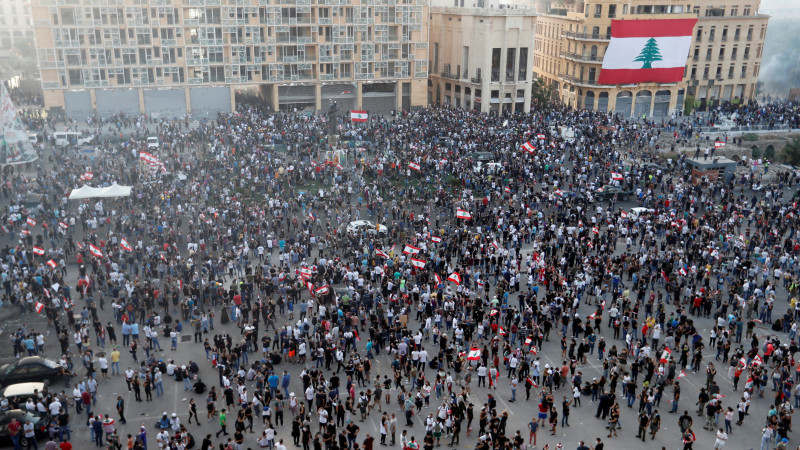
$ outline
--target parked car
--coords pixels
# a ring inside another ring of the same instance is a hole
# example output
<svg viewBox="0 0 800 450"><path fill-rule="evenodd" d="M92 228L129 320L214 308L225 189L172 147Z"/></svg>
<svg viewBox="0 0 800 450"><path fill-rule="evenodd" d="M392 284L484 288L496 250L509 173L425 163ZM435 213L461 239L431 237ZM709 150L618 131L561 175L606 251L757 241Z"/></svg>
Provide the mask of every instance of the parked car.
<svg viewBox="0 0 800 450"><path fill-rule="evenodd" d="M41 382L28 382L9 385L0 390L0 398L5 397L9 402L9 409L17 409L23 407L29 398L33 398L35 402L40 396L44 397L46 395L45 384Z"/></svg>
<svg viewBox="0 0 800 450"><path fill-rule="evenodd" d="M159 138L157 137L152 136L147 138L147 148L150 149L157 149L160 147Z"/></svg>
<svg viewBox="0 0 800 450"><path fill-rule="evenodd" d="M642 207L633 207L628 214L628 218L633 221L637 220L640 217L655 213L654 209Z"/></svg>
<svg viewBox="0 0 800 450"><path fill-rule="evenodd" d="M624 200L628 199L632 192L627 190L625 190L618 186L607 185L602 187L602 191L595 194L599 200L610 200L616 196L617 200Z"/></svg>
<svg viewBox="0 0 800 450"><path fill-rule="evenodd" d="M572 191L564 190L562 193L562 197L565 199L569 199L574 202L581 203L587 203L587 197L581 193L576 192Z"/></svg>
<svg viewBox="0 0 800 450"><path fill-rule="evenodd" d="M367 234L380 236L382 237L388 235L388 229L385 225L377 224L367 220L358 220L349 223L346 228L347 233L355 233L366 232Z"/></svg>
<svg viewBox="0 0 800 450"><path fill-rule="evenodd" d="M0 367L0 385L5 386L19 383L35 381L51 384L59 380L62 372L62 368L57 362L38 356L31 356L22 358Z"/></svg>
<svg viewBox="0 0 800 450"><path fill-rule="evenodd" d="M47 427L49 426L50 420L47 415L39 416L38 414L18 409L0 412L0 440L7 442L11 442L8 427L14 417L21 423L21 426L25 424L26 420L30 420L33 425L36 436L43 436L47 435ZM23 433L20 431L20 446L27 447L28 443Z"/></svg>
<svg viewBox="0 0 800 450"><path fill-rule="evenodd" d="M495 160L495 155L490 152L474 152L466 155L466 157L476 161L486 162L490 162Z"/></svg>

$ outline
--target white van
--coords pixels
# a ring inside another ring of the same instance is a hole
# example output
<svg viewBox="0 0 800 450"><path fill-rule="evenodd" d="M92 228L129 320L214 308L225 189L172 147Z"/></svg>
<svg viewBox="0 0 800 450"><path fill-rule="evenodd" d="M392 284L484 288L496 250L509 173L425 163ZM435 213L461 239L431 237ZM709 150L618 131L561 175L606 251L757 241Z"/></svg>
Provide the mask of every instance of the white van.
<svg viewBox="0 0 800 450"><path fill-rule="evenodd" d="M60 147L72 144L73 145L82 145L91 144L94 140L94 136L83 133L75 132L54 132L55 145Z"/></svg>

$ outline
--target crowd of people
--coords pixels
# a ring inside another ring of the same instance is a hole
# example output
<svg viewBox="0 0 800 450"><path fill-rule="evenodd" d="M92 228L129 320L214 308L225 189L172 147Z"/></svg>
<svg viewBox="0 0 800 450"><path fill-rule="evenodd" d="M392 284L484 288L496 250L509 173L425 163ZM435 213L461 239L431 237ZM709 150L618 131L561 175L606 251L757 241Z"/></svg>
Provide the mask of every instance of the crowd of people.
<svg viewBox="0 0 800 450"><path fill-rule="evenodd" d="M371 450L376 442L411 449L468 443L483 449L535 446L541 426L555 434L590 397L609 435L580 437L597 450L615 438L626 413L638 423L638 438L655 440L664 420L658 410L665 396L679 425L685 450L703 438L690 412L694 406L716 448L721 448L744 420L763 422L761 449L784 448L790 437L792 409L800 403L800 365L796 364L800 277L797 198L789 189L800 181L793 172L766 179L760 169L729 179L693 178L684 157L665 158L665 149L690 143L692 122L630 123L612 114L574 111L557 104L537 106L530 113L502 116L435 107L352 123L340 119L336 146L328 141L329 116L290 114L251 104L211 121L161 120L118 115L88 125L115 141L101 139L92 158L65 147L45 146L34 168L6 171L3 199L3 306L46 318L50 344L28 322L13 335L14 353L55 355L63 370L65 391L52 390L24 407L51 417L48 445L72 440L69 433L84 422L69 415L86 413L93 443L113 449L126 445L116 427L126 423L123 396L96 407L96 393L110 377L123 377L136 402L160 402L167 377L192 395L186 424L175 411L126 435L128 448L148 448L148 430L159 448L286 448L290 435L296 448ZM133 195L113 200L68 201L66 195L89 179L92 185L133 185ZM527 431L508 428L509 412L498 403L498 386L511 392L508 402L529 401L539 405ZM795 105L740 106L741 117L761 115L796 122ZM681 398L682 377L701 380L704 387L696 400ZM220 426L216 435L203 430L197 407L205 399L207 421ZM195 361L177 351L202 346L206 361ZM737 399L721 395L721 378L731 379ZM154 125L160 148L150 150L143 139ZM20 423L11 439L37 442ZM138 129L130 138L116 138L128 128ZM379 415L374 431L364 420ZM761 400L771 380L774 393Z"/></svg>

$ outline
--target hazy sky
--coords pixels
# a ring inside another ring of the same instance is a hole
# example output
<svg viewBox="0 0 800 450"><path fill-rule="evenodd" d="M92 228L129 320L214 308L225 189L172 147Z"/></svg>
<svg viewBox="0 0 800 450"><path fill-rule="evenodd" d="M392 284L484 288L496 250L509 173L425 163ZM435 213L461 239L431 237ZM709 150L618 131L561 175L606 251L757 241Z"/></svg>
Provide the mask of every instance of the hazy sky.
<svg viewBox="0 0 800 450"><path fill-rule="evenodd" d="M789 18L800 17L800 0L761 0L760 12L769 14L773 11L781 11L781 18Z"/></svg>

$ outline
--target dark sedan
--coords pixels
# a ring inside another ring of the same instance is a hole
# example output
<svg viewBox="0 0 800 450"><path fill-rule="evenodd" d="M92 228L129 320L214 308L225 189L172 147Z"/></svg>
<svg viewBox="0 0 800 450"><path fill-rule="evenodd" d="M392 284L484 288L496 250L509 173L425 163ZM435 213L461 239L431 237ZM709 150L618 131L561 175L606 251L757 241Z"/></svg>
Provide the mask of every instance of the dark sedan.
<svg viewBox="0 0 800 450"><path fill-rule="evenodd" d="M22 358L0 367L0 385L5 386L17 383L38 381L52 384L60 379L62 372L61 366L54 361L42 357L34 356Z"/></svg>

